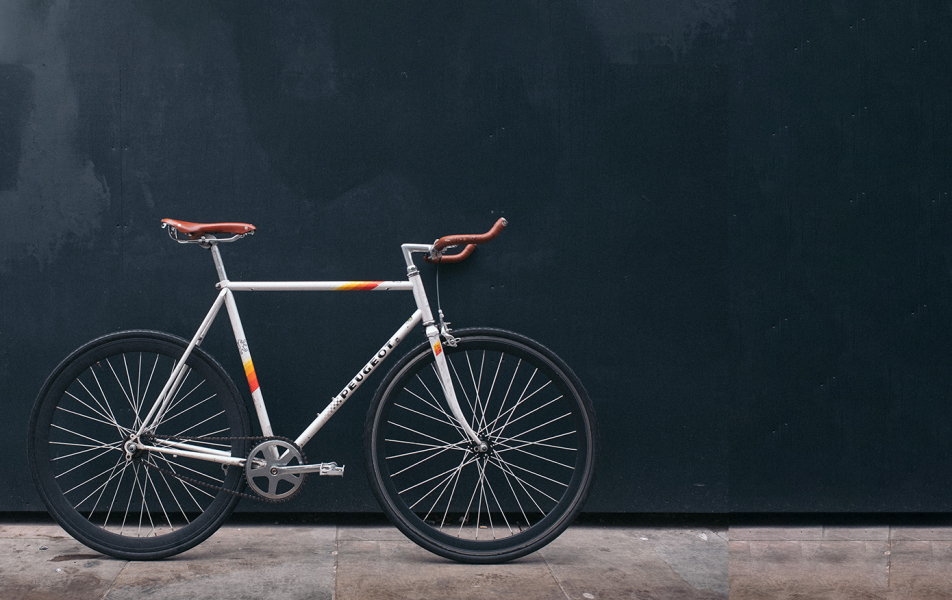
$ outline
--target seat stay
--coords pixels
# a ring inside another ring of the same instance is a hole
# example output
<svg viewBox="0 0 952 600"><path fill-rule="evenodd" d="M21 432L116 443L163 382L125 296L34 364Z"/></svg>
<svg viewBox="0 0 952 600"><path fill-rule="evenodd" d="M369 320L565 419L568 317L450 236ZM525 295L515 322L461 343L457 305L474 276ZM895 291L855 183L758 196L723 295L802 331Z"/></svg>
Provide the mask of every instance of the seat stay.
<svg viewBox="0 0 952 600"><path fill-rule="evenodd" d="M193 337L169 377L148 414L142 421L136 433L136 437L140 436L155 424L160 423L162 417L168 409L171 400L176 394L184 379L186 362L195 347L199 345L206 335L226 298L229 290L221 290L213 303L206 316Z"/></svg>

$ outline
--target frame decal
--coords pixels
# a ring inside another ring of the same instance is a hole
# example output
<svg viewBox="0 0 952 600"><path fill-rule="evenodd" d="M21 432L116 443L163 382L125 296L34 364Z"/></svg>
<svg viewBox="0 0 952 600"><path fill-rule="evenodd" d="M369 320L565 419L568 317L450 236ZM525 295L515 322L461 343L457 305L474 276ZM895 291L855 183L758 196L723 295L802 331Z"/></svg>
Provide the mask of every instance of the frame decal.
<svg viewBox="0 0 952 600"><path fill-rule="evenodd" d="M253 364L251 359L244 363L244 370L247 378L251 393L254 394L254 392L258 390L259 386Z"/></svg>
<svg viewBox="0 0 952 600"><path fill-rule="evenodd" d="M385 282L381 281L355 281L349 282L337 288L340 291L359 291L372 290Z"/></svg>

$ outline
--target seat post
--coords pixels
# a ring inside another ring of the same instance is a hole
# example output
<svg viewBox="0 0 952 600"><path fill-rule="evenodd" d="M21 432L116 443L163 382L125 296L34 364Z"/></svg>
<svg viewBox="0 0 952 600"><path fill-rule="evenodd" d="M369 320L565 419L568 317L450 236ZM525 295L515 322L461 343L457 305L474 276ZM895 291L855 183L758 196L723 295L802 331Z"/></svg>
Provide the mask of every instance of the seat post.
<svg viewBox="0 0 952 600"><path fill-rule="evenodd" d="M217 244L213 243L209 246L218 275L221 283L228 280L221 256Z"/></svg>

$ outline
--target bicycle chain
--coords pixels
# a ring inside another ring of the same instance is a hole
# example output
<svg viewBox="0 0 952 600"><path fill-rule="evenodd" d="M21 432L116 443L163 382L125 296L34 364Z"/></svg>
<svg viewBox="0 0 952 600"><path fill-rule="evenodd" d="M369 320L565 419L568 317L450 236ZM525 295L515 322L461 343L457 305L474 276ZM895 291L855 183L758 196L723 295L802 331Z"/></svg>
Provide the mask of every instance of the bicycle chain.
<svg viewBox="0 0 952 600"><path fill-rule="evenodd" d="M285 502L297 496L301 491L307 478L307 473L302 474L302 479L296 490L287 496L279 499L272 499L263 497L256 494L248 494L218 486L162 468L156 464L146 463L142 461L140 456L133 459L145 466L171 476L181 481L209 489L220 491L236 496L262 502L275 504ZM216 437L208 437L194 438L178 436L163 435L162 439L187 442L191 441L218 442L247 441L258 442L251 450L262 442L271 441L283 441L289 443L300 453L302 464L306 464L306 458L301 448L291 439L279 436ZM154 441L157 437L153 435L145 435L141 437L144 442L151 445L150 440ZM243 473L242 478L246 481L246 477ZM249 456L245 458L250 459L250 449ZM233 465L227 465L230 469Z"/></svg>

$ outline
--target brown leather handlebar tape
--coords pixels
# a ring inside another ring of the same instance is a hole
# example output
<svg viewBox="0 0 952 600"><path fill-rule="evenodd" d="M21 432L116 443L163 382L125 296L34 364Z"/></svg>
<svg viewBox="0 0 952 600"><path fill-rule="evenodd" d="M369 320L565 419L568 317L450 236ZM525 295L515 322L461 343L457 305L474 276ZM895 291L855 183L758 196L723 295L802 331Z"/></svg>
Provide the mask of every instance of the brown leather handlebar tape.
<svg viewBox="0 0 952 600"><path fill-rule="evenodd" d="M508 224L506 218L499 218L490 230L483 234L469 234L445 236L438 239L434 244L434 249L438 251L450 246L467 245L459 254L441 256L441 259L431 259L429 256L425 257L425 261L431 263L456 263L466 259L474 251L477 244L485 243L497 237Z"/></svg>

